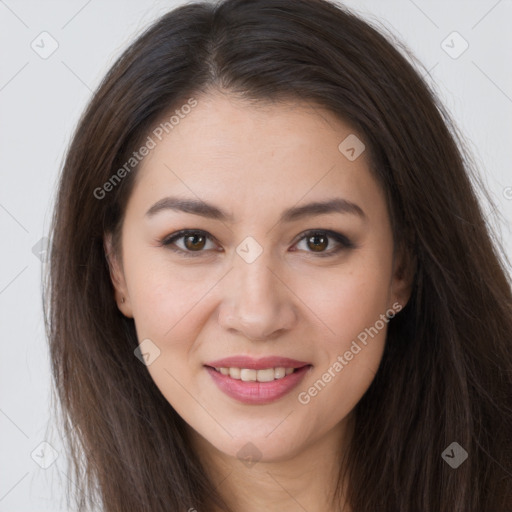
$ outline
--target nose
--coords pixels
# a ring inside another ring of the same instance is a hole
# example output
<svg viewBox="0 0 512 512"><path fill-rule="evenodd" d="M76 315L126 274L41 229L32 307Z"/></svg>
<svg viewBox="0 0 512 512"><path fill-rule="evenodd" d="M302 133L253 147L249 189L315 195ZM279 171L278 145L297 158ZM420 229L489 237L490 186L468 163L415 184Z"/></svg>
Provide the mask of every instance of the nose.
<svg viewBox="0 0 512 512"><path fill-rule="evenodd" d="M219 309L218 321L221 327L228 331L235 333L253 341L262 341L275 339L294 327L297 321L297 298L293 293L289 285L279 271L271 267L270 262L264 251L256 260L249 264L241 258L235 258L234 268L223 282L223 299Z"/></svg>

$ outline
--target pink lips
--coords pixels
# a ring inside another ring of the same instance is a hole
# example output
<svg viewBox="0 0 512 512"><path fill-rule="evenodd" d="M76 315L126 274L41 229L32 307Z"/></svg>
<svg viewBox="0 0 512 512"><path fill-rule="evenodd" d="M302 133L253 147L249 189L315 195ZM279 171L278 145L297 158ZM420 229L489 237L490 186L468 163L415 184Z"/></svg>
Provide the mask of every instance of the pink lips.
<svg viewBox="0 0 512 512"><path fill-rule="evenodd" d="M255 359L244 356L237 356L209 362L205 367L215 383L225 394L234 399L245 404L260 405L270 403L286 395L299 384L311 367L311 364L287 358L277 357L267 357L259 359ZM217 372L213 367L222 367L227 368L231 367L253 369L257 370L261 369L281 367L290 368L297 368L294 372L280 379L276 379L270 382L259 382L255 381L245 382Z"/></svg>

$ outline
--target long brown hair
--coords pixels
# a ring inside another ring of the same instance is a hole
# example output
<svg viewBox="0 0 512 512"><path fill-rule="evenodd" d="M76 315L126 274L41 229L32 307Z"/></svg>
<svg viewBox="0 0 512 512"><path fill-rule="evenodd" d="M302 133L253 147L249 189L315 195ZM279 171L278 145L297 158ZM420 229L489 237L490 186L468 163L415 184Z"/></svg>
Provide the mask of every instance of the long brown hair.
<svg viewBox="0 0 512 512"><path fill-rule="evenodd" d="M81 118L68 151L61 176L52 225L50 263L45 292L45 312L55 390L72 465L76 488L69 486L79 511L99 500L107 512L145 511L228 510L188 441L184 422L162 395L134 353L138 343L133 320L118 312L102 241L105 233L112 233L119 252L119 233L137 165L99 199L98 190L128 161L164 114L214 88L251 101L308 100L328 109L362 133L375 175L386 194L395 239L417 263L410 302L389 324L386 348L375 380L355 408L355 433L338 482L349 476L348 499L354 512L503 512L512 510L512 297L505 257L500 253L477 199L477 175L451 120L415 65L385 36L345 8L322 0L228 0L217 3L193 3L175 9L154 22L123 54L106 75ZM468 459L454 470L440 455L454 441L467 451Z"/></svg>

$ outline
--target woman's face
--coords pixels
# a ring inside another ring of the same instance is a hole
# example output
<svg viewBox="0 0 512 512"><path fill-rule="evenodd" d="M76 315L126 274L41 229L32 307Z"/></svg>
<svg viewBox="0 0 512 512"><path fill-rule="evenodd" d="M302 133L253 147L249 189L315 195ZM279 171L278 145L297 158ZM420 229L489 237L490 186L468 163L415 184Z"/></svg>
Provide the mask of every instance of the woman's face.
<svg viewBox="0 0 512 512"><path fill-rule="evenodd" d="M370 173L368 155L350 127L325 110L300 103L283 103L259 108L221 94L197 97L197 105L165 134L150 134L155 145L143 160L127 208L122 231L122 267L114 261L113 276L119 308L127 317L133 317L148 371L163 395L192 429L222 453L240 458L250 455L262 461L282 460L343 429L347 417L370 385L379 366L385 342L387 322L406 303L408 287L397 270L399 260L393 258L392 234L384 194ZM162 243L181 230L192 231L166 245ZM219 363L215 361L230 357L251 359ZM267 358L287 358L296 361L271 360ZM232 369L215 371L214 366Z"/></svg>

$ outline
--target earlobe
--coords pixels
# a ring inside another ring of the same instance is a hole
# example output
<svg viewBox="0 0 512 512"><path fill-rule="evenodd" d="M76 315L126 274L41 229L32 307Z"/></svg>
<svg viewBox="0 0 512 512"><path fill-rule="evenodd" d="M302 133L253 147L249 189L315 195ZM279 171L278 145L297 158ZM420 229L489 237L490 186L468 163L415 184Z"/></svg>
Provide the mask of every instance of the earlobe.
<svg viewBox="0 0 512 512"><path fill-rule="evenodd" d="M106 259L109 269L111 281L114 289L116 302L120 311L126 316L130 318L133 317L124 275L115 252L113 249L112 234L107 232L104 236L104 250Z"/></svg>

